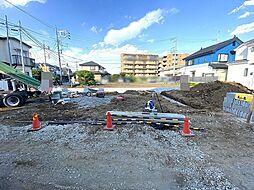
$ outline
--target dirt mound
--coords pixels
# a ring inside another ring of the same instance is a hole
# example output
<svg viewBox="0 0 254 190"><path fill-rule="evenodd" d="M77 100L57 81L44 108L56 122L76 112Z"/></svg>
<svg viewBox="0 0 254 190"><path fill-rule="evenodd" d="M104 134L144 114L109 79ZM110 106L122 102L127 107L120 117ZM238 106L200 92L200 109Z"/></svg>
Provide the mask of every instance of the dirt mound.
<svg viewBox="0 0 254 190"><path fill-rule="evenodd" d="M205 83L201 83L191 88L190 91L167 91L162 92L162 95L166 96L182 103L190 106L194 108L203 109L214 109L218 108L221 109L223 104L223 100L226 95L227 92L236 92L247 93L251 93L251 91L246 87L238 83L229 83L217 81L213 82Z"/></svg>

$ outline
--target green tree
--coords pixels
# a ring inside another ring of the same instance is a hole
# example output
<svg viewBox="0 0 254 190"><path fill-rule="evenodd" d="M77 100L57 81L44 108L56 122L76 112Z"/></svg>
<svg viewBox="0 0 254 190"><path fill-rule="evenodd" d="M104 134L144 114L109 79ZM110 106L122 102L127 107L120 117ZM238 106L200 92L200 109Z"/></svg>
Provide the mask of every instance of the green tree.
<svg viewBox="0 0 254 190"><path fill-rule="evenodd" d="M94 75L92 72L84 70L80 71L77 71L75 74L79 83L83 85L89 85L87 86L93 85L97 84L96 83Z"/></svg>
<svg viewBox="0 0 254 190"><path fill-rule="evenodd" d="M112 76L111 74L110 81L113 82L117 82L120 77L120 75L118 74L113 74Z"/></svg>
<svg viewBox="0 0 254 190"><path fill-rule="evenodd" d="M32 69L32 76L38 80L42 81L41 80L41 75L42 71L39 67L38 69Z"/></svg>

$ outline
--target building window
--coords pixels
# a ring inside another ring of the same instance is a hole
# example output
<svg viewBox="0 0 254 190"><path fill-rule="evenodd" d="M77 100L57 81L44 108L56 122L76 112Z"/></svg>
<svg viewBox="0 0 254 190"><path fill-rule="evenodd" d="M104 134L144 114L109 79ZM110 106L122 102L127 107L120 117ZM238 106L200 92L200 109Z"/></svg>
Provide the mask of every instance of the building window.
<svg viewBox="0 0 254 190"><path fill-rule="evenodd" d="M189 67L191 65L193 65L193 60L189 60L188 63Z"/></svg>
<svg viewBox="0 0 254 190"><path fill-rule="evenodd" d="M245 68L244 71L244 76L246 77L248 74L248 68Z"/></svg>
<svg viewBox="0 0 254 190"><path fill-rule="evenodd" d="M95 66L90 66L90 70L95 70Z"/></svg>
<svg viewBox="0 0 254 190"><path fill-rule="evenodd" d="M228 60L228 54L219 54L218 57L218 61L221 62L227 62Z"/></svg>
<svg viewBox="0 0 254 190"><path fill-rule="evenodd" d="M254 52L254 47L251 47L251 50L249 51Z"/></svg>

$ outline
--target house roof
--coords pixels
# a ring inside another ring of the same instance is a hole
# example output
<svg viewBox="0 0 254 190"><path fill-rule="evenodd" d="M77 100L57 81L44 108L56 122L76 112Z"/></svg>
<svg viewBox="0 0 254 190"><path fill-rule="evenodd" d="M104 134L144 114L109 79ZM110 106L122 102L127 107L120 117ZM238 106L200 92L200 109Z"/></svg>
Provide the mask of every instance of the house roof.
<svg viewBox="0 0 254 190"><path fill-rule="evenodd" d="M212 63L208 65L210 66L214 69L226 69L229 67L225 64L219 63L213 63L215 64Z"/></svg>
<svg viewBox="0 0 254 190"><path fill-rule="evenodd" d="M92 61L88 61L90 62L86 62L78 65L83 66L97 66L101 67L105 69L104 67L97 63Z"/></svg>
<svg viewBox="0 0 254 190"><path fill-rule="evenodd" d="M235 49L235 50L243 46L252 46L254 43L254 39L250 39L252 40L249 40L243 43L238 47Z"/></svg>
<svg viewBox="0 0 254 190"><path fill-rule="evenodd" d="M20 40L14 37L9 37L9 39L14 40L18 42L20 42ZM22 42L22 44L27 46L27 47L31 48L33 47L24 42ZM0 35L0 40L7 40L7 37L1 37Z"/></svg>
<svg viewBox="0 0 254 190"><path fill-rule="evenodd" d="M202 48L198 51L184 58L183 60L187 60L191 59L205 55L213 53L218 50L235 41L239 42L241 44L243 43L238 37L234 36L233 38L216 44L205 48Z"/></svg>

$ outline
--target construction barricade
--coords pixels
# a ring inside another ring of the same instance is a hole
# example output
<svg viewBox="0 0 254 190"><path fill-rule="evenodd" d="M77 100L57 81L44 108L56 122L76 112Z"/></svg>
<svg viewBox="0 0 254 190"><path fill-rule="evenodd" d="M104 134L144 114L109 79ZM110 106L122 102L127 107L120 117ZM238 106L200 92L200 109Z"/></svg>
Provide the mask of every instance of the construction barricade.
<svg viewBox="0 0 254 190"><path fill-rule="evenodd" d="M228 92L224 98L223 105L223 110L227 112L231 113L239 117L246 119L249 113L252 99L253 99L253 95L252 94L238 93L232 92ZM252 121L254 121L254 118L252 113Z"/></svg>

